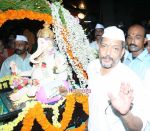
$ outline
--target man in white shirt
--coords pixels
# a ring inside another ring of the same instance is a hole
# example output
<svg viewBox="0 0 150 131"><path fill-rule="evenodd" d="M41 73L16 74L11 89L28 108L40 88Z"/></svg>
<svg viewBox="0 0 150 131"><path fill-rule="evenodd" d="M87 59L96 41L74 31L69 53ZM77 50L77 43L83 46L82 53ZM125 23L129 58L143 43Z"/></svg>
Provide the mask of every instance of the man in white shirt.
<svg viewBox="0 0 150 131"><path fill-rule="evenodd" d="M17 67L18 71L17 69L18 72L15 73L18 73L20 71L29 71L33 68L32 67L30 64L30 59L29 61L30 55L27 50L28 48L28 41L26 37L22 35L17 35L15 41L15 51L14 55L13 55L9 57L3 62L0 72L0 78L5 77L5 76L13 74L15 72L12 72L11 65L15 65L13 66Z"/></svg>
<svg viewBox="0 0 150 131"><path fill-rule="evenodd" d="M100 58L93 61L89 64L87 69L88 77L88 88L92 91L89 95L89 110L88 131L123 131L134 130L139 131L145 128L146 122L146 117L144 113L145 106L143 101L144 95L142 92L143 88L139 78L134 72L125 65L120 62L120 60L124 53L125 49L125 39L123 31L114 26L105 28L104 33L102 36L102 40L99 49L99 54Z"/></svg>
<svg viewBox="0 0 150 131"><path fill-rule="evenodd" d="M98 57L98 54L99 46L104 30L104 26L103 25L98 23L97 25L96 23L95 30L95 42L94 40L91 44L90 42L90 47L91 47L96 56L94 57Z"/></svg>

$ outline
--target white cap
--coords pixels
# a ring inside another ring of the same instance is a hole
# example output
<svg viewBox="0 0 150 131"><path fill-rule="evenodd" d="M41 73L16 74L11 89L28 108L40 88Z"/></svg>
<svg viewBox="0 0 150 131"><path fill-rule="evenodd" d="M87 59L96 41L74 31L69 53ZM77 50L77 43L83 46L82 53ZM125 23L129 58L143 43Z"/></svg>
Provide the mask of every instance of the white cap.
<svg viewBox="0 0 150 131"><path fill-rule="evenodd" d="M28 42L27 37L26 37L23 35L17 35L16 37L16 41L23 41Z"/></svg>
<svg viewBox="0 0 150 131"><path fill-rule="evenodd" d="M98 23L97 25L96 23L95 29L101 28L99 29L104 29L104 26L103 25Z"/></svg>
<svg viewBox="0 0 150 131"><path fill-rule="evenodd" d="M150 40L150 34L146 34L147 41L148 40Z"/></svg>
<svg viewBox="0 0 150 131"><path fill-rule="evenodd" d="M104 37L109 38L115 40L120 40L125 42L125 36L123 31L115 26L111 26L104 29L104 34L101 36Z"/></svg>

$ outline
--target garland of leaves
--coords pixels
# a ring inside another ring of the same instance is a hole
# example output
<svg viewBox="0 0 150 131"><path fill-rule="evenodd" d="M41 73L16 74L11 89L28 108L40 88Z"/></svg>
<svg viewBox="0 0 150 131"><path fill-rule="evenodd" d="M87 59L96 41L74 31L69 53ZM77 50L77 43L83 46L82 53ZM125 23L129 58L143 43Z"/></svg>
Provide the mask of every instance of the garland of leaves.
<svg viewBox="0 0 150 131"><path fill-rule="evenodd" d="M16 10L24 9L25 10L31 10L35 12L45 13L47 14L51 14L51 11L48 5L48 1L46 0L36 0L36 3L35 0L0 0L0 9L4 11L11 9Z"/></svg>

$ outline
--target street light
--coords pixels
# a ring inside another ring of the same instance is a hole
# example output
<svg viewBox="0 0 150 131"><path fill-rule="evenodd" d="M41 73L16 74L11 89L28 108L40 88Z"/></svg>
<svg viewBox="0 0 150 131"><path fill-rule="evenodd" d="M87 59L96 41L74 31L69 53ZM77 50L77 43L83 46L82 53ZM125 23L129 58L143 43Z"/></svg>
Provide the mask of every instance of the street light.
<svg viewBox="0 0 150 131"><path fill-rule="evenodd" d="M85 17L86 16L82 13L78 13L78 18L80 19L84 19Z"/></svg>
<svg viewBox="0 0 150 131"><path fill-rule="evenodd" d="M79 5L79 9L86 9L86 6L84 1L82 0Z"/></svg>

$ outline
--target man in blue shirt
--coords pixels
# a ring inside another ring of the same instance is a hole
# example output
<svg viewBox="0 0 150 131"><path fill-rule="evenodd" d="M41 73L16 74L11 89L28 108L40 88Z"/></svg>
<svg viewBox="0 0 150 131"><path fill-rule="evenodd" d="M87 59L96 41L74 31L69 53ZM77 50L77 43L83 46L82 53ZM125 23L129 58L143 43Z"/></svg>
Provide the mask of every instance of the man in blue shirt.
<svg viewBox="0 0 150 131"><path fill-rule="evenodd" d="M148 52L144 47L145 42L146 44L146 33L145 28L141 25L137 24L133 24L135 25L130 26L128 30L127 36L127 40L128 48L130 52L129 54L123 62L124 63L130 67L141 79L144 79L145 75L146 72L149 67L150 69L150 54L148 54Z"/></svg>
<svg viewBox="0 0 150 131"><path fill-rule="evenodd" d="M3 62L0 72L0 78L1 78L7 75L11 75L12 73L11 67L10 69L12 63L14 63L18 70L19 71L15 73L18 73L20 70L20 72L24 71L28 71L32 69L32 66L30 64L30 59L29 61L30 55L27 51L28 47L28 41L26 37L22 35L18 35L16 36L15 45L15 54L9 57Z"/></svg>

